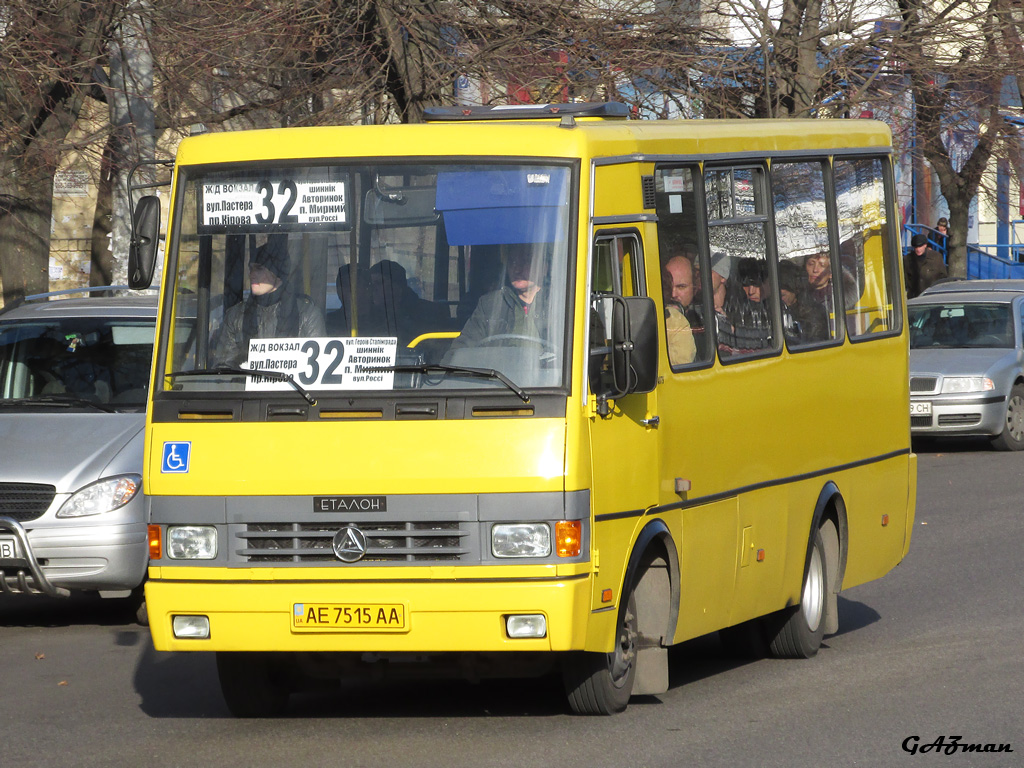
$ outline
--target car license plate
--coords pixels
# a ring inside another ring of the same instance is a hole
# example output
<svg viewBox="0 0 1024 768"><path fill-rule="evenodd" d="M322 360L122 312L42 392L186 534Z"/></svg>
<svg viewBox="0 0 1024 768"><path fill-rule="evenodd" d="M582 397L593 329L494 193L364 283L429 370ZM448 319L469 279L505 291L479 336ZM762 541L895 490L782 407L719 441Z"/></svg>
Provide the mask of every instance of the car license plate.
<svg viewBox="0 0 1024 768"><path fill-rule="evenodd" d="M921 415L929 416L932 415L932 404L929 400L924 402L911 402L910 407L910 415L914 416Z"/></svg>
<svg viewBox="0 0 1024 768"><path fill-rule="evenodd" d="M13 537L0 537L0 559L15 559L20 557L16 541Z"/></svg>
<svg viewBox="0 0 1024 768"><path fill-rule="evenodd" d="M402 604L348 604L298 603L293 605L292 624L293 629L299 631L406 631L406 607Z"/></svg>

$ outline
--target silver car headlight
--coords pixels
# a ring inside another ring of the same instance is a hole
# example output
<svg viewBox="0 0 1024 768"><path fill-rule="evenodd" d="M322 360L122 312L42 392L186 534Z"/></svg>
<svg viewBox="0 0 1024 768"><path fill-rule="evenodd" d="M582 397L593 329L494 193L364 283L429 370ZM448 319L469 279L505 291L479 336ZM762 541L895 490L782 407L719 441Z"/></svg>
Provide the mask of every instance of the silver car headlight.
<svg viewBox="0 0 1024 768"><path fill-rule="evenodd" d="M524 557L548 557L551 553L551 539L549 526L545 523L520 523L516 524L497 524L492 527L491 539L493 556L501 558Z"/></svg>
<svg viewBox="0 0 1024 768"><path fill-rule="evenodd" d="M173 559L207 560L216 558L218 549L218 540L216 528L212 526L192 525L168 526L166 535L168 555Z"/></svg>
<svg viewBox="0 0 1024 768"><path fill-rule="evenodd" d="M127 504L138 494L142 486L142 476L132 474L102 480L84 487L72 495L60 508L56 514L57 518L70 518L96 515L115 510Z"/></svg>
<svg viewBox="0 0 1024 768"><path fill-rule="evenodd" d="M942 394L975 392L990 391L994 390L994 383L990 378L984 377L945 377L941 389Z"/></svg>

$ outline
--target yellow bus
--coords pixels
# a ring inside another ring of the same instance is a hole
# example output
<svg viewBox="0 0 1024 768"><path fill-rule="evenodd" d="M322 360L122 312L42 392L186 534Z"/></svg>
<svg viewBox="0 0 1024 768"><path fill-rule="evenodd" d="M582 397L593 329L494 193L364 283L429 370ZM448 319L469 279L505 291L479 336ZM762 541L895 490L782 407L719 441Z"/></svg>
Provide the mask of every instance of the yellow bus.
<svg viewBox="0 0 1024 768"><path fill-rule="evenodd" d="M151 509L148 612L156 650L215 652L224 700L238 717L278 714L309 679L383 675L405 669L479 677L560 673L573 711L603 715L624 709L631 695L666 692L669 646L716 631L736 651L809 658L838 626L838 592L887 574L908 552L916 492L916 460L910 445L908 355L888 128L871 120L636 122L619 103L432 109L426 124L278 129L202 135L182 141L174 166L154 368L147 418L144 486ZM152 280L160 202L144 196L137 207L130 273L134 287Z"/></svg>

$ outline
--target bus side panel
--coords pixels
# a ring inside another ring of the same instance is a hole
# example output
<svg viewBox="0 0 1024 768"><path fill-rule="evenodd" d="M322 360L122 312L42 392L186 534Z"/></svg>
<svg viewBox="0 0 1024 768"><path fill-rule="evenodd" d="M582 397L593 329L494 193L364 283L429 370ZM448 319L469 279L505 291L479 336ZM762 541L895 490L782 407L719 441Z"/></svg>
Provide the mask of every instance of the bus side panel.
<svg viewBox="0 0 1024 768"><path fill-rule="evenodd" d="M849 532L847 566L842 588L846 589L882 577L902 560L908 536L908 523L911 518L906 506L908 495L907 478L911 463L907 456L900 456L887 461L869 465L846 472L837 481L846 503Z"/></svg>
<svg viewBox="0 0 1024 768"><path fill-rule="evenodd" d="M681 597L679 619L674 643L702 635L728 625L736 583L736 553L738 546L739 497L696 506L683 510L681 544L679 552Z"/></svg>
<svg viewBox="0 0 1024 768"><path fill-rule="evenodd" d="M788 592L783 588L795 579L798 584L801 577L803 553L789 546L787 532L809 530L813 499L808 506L803 498L810 495L808 486L788 485L759 489L743 495L739 502L739 544L736 567L736 589L728 624L733 625L761 615L773 606L783 606Z"/></svg>

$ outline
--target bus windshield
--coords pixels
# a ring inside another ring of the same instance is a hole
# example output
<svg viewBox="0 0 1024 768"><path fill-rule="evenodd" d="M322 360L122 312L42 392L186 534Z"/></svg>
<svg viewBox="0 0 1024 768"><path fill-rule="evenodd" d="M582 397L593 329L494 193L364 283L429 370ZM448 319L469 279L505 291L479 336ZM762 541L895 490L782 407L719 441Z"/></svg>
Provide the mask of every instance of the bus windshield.
<svg viewBox="0 0 1024 768"><path fill-rule="evenodd" d="M251 375L238 369L288 373L306 390L477 389L499 391L563 387L566 375L570 275L572 168L566 165L514 164L330 164L319 160L316 165L181 168L175 256L168 263L174 271L174 315L164 389L291 391L283 377Z"/></svg>

